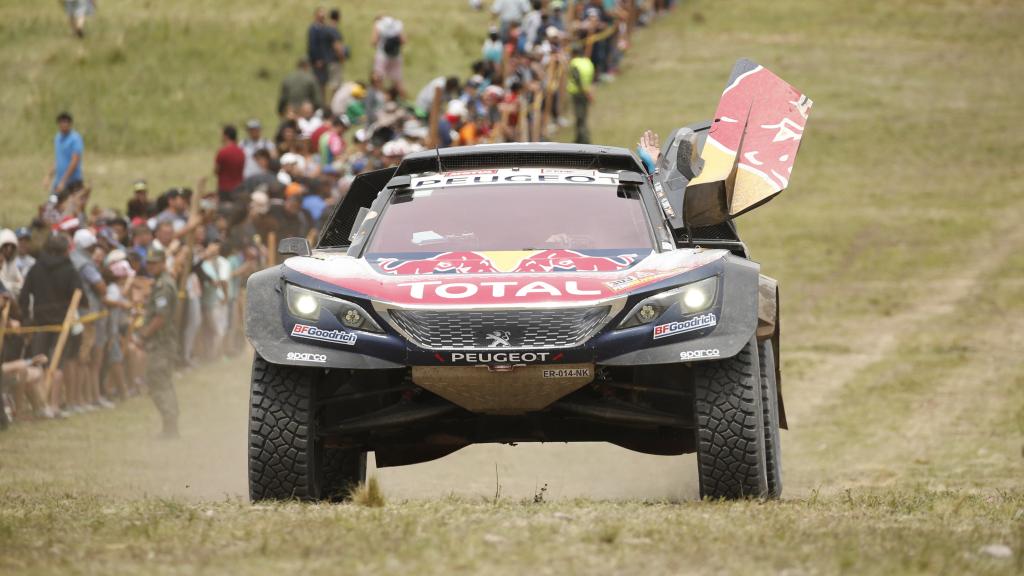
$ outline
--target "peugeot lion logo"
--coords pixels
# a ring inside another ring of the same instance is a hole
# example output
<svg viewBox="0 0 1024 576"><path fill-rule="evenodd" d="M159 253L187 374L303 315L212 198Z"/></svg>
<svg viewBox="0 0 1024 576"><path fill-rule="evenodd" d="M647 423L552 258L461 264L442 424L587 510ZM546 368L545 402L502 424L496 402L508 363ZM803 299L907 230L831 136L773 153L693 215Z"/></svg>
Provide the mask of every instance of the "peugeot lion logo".
<svg viewBox="0 0 1024 576"><path fill-rule="evenodd" d="M486 337L490 342L487 347L511 347L510 338L510 331L495 331L487 334Z"/></svg>

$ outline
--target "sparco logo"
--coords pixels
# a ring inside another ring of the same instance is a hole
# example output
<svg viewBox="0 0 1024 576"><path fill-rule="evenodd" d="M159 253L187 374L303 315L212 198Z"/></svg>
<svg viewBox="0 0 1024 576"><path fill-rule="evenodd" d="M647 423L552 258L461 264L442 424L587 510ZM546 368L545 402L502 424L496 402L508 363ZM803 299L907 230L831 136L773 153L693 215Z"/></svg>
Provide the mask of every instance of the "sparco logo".
<svg viewBox="0 0 1024 576"><path fill-rule="evenodd" d="M684 351L680 353L680 360L691 360L698 359L720 357L720 349L706 349L702 350Z"/></svg>
<svg viewBox="0 0 1024 576"><path fill-rule="evenodd" d="M551 353L543 352L536 353L532 352L469 352L465 353L451 353L451 362L493 363L543 362L547 360Z"/></svg>
<svg viewBox="0 0 1024 576"><path fill-rule="evenodd" d="M297 337L338 343L348 345L354 345L358 339L356 334L340 330L325 330L312 326L301 324L296 324L293 328L291 335Z"/></svg>
<svg viewBox="0 0 1024 576"><path fill-rule="evenodd" d="M700 315L681 321L672 322L656 326L653 331L653 338L656 339L676 334L693 331L703 328L715 326L717 323L717 319L714 313L709 313Z"/></svg>
<svg viewBox="0 0 1024 576"><path fill-rule="evenodd" d="M286 357L289 360L325 363L327 359L326 355L322 354L309 353L289 352Z"/></svg>

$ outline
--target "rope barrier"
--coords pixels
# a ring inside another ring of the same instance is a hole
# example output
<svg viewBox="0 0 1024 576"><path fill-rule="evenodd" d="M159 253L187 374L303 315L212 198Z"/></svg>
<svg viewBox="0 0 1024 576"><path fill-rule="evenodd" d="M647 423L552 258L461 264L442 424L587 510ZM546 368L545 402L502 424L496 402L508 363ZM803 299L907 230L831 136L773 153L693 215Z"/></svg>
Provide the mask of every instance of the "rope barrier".
<svg viewBox="0 0 1024 576"><path fill-rule="evenodd" d="M6 335L19 335L41 333L58 333L62 331L63 325L42 325L40 326L26 326L14 328L7 328ZM92 323L109 316L109 311L104 311L91 313L80 317L78 321L83 324Z"/></svg>

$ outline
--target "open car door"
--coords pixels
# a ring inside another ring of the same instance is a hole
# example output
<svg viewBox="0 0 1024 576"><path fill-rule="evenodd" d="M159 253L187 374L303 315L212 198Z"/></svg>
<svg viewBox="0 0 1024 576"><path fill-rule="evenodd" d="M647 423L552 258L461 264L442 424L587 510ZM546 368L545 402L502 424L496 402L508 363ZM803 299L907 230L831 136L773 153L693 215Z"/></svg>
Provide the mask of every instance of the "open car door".
<svg viewBox="0 0 1024 576"><path fill-rule="evenodd" d="M735 217L768 201L787 188L812 104L811 100L767 69L747 59L740 59L734 66L709 130L682 128L676 131L667 143L660 160L656 187L664 191L663 205L669 203L668 215L674 227L715 225Z"/></svg>

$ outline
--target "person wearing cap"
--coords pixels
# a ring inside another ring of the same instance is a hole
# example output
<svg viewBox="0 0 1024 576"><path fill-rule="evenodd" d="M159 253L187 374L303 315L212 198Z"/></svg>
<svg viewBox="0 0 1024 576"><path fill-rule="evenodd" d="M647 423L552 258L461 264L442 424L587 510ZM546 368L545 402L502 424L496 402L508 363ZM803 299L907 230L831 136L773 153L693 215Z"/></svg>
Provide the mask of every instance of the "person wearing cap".
<svg viewBox="0 0 1024 576"><path fill-rule="evenodd" d="M15 265L21 273L23 277L27 275L29 271L35 263L36 259L33 254L32 233L28 227L20 227L15 232L18 242L18 253L15 259Z"/></svg>
<svg viewBox="0 0 1024 576"><path fill-rule="evenodd" d="M259 150L266 150L272 159L276 153L276 149L273 143L268 139L262 136L262 127L261 122L257 119L253 118L246 122L246 138L242 140L239 146L243 150L245 157L245 162L243 172L243 179L246 179L261 172L261 169L255 158L255 153Z"/></svg>
<svg viewBox="0 0 1024 576"><path fill-rule="evenodd" d="M108 253L103 263L102 273L107 286L103 301L109 312L107 325L108 333L108 345L106 349L106 372L109 376L108 393L113 391L122 402L127 396L127 382L124 370L124 353L122 348L121 333L127 314L134 308L123 292L126 281L135 274L128 261L126 252L121 249L115 249Z"/></svg>
<svg viewBox="0 0 1024 576"><path fill-rule="evenodd" d="M18 239L15 233L11 229L4 229L0 230L0 281L6 288L13 298L16 300L24 283L24 277L16 262L18 247Z"/></svg>
<svg viewBox="0 0 1024 576"><path fill-rule="evenodd" d="M71 261L82 280L83 294L79 307L79 316L93 316L103 311L102 299L106 292L107 286L93 258L93 253L97 246L98 241L94 233L88 228L80 228L73 236L73 249L70 254ZM84 393L84 410L91 410L92 406L107 407L108 402L100 396L98 381L106 344L107 329L106 318L99 318L87 323L83 322L84 326L78 357L79 365L83 372L81 391Z"/></svg>
<svg viewBox="0 0 1024 576"><path fill-rule="evenodd" d="M129 219L140 218L146 219L153 215L154 207L148 196L148 187L145 180L140 179L133 182L132 189L133 196L127 203L127 215Z"/></svg>
<svg viewBox="0 0 1024 576"><path fill-rule="evenodd" d="M155 279L146 305L143 326L134 333L145 349L147 361L146 372L146 381L151 396L161 417L162 425L161 437L168 439L177 438L179 408L172 377L175 364L178 356L177 351L178 339L175 327L176 311L178 305L177 290L166 268L167 255L161 249L151 249L146 258L146 268L149 276Z"/></svg>

